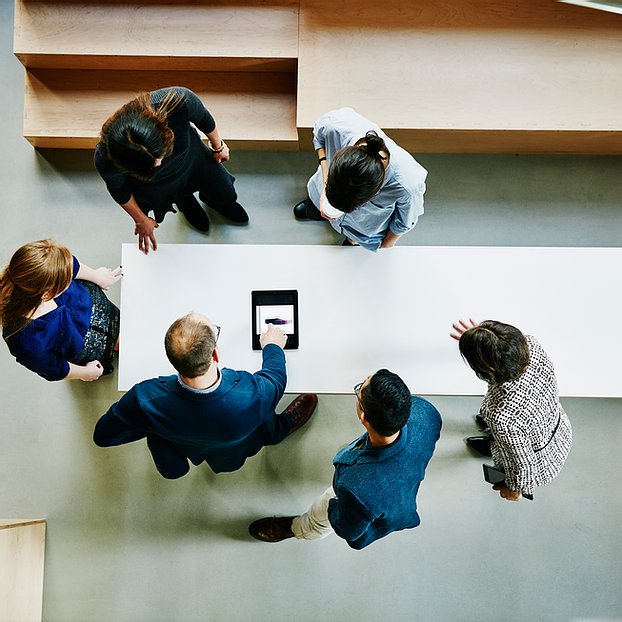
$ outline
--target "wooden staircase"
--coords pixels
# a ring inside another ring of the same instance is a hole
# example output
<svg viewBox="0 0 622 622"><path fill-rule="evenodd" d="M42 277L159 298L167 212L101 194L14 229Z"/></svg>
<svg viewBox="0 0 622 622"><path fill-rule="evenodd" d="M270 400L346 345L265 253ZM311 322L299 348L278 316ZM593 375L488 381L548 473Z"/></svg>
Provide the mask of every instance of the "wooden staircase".
<svg viewBox="0 0 622 622"><path fill-rule="evenodd" d="M26 67L24 136L37 147L94 148L104 119L139 92L172 85L182 85L191 88L205 101L231 146L253 149L299 149L295 121L298 20L298 0L179 2L152 1L148 3L101 0L86 2L16 0L14 52Z"/></svg>
<svg viewBox="0 0 622 622"><path fill-rule="evenodd" d="M394 0L388 4L365 0L250 0L122 1L16 0L14 51L26 68L24 135L36 147L93 148L104 120L138 92L179 83L196 91L214 115L221 131L233 148L293 150L310 148L314 119L332 108L350 105L383 127L399 143L414 152L622 153L622 16L544 0L498 3L491 0Z"/></svg>

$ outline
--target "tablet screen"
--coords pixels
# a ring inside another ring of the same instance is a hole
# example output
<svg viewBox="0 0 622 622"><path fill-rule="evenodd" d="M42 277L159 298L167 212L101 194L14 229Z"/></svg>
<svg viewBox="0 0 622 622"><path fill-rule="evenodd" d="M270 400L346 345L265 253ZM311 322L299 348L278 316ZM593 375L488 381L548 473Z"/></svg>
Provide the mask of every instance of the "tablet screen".
<svg viewBox="0 0 622 622"><path fill-rule="evenodd" d="M295 334L294 315L294 304L290 305L258 305L256 308L256 334L258 335L265 331L267 324L273 324L280 327L286 334Z"/></svg>
<svg viewBox="0 0 622 622"><path fill-rule="evenodd" d="M261 349L259 338L261 334L265 332L269 324L279 327L288 337L285 349L297 349L299 344L298 307L298 290L255 290L251 292L252 346L255 350Z"/></svg>

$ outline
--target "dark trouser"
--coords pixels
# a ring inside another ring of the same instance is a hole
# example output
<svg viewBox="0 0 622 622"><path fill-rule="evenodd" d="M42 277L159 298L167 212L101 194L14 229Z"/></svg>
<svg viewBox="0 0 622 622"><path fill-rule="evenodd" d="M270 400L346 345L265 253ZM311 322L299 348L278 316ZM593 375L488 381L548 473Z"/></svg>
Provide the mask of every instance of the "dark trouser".
<svg viewBox="0 0 622 622"><path fill-rule="evenodd" d="M227 449L220 453L210 453L204 460L215 473L224 472L231 472L237 470L243 466L246 459L255 455L265 446L275 445L282 441L289 433L293 426L292 418L287 415L275 415L271 420L263 423L258 427L236 447Z"/></svg>
<svg viewBox="0 0 622 622"><path fill-rule="evenodd" d="M118 446L139 440L146 437L148 446L157 469L164 478L177 479L187 474L189 470L188 458L168 440L158 435L145 433L130 426L109 411L99 419L95 427L93 438L96 445L103 447ZM246 459L256 454L263 446L277 444L286 437L294 424L289 415L275 415L271 420L262 424L236 447L230 447L220 453L209 454L204 460L214 472L232 472L242 467ZM194 463L199 465L201 460Z"/></svg>
<svg viewBox="0 0 622 622"><path fill-rule="evenodd" d="M200 199L210 207L225 210L233 205L237 200L237 194L234 187L235 179L222 164L217 163L209 150L200 140L196 132L192 131L190 139L190 152L187 158L187 167L177 175L172 175L165 179L147 182L133 179L132 184L133 195L141 210L146 214L153 209L155 222L161 223L167 212L173 211L172 204L182 199L186 199L198 190Z"/></svg>

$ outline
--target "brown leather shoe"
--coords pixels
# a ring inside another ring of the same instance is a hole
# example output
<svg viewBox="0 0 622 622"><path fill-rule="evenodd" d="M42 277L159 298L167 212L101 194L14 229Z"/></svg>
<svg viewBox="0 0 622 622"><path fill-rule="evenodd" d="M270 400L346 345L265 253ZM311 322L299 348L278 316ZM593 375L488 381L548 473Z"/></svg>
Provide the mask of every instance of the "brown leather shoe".
<svg viewBox="0 0 622 622"><path fill-rule="evenodd" d="M294 516L288 517L266 517L255 521L249 525L249 532L251 536L261 541L275 543L295 536L291 528Z"/></svg>
<svg viewBox="0 0 622 622"><path fill-rule="evenodd" d="M293 422L293 426L289 433L289 435L301 428L310 418L317 407L318 399L317 394L301 394L294 399L280 415L289 415Z"/></svg>

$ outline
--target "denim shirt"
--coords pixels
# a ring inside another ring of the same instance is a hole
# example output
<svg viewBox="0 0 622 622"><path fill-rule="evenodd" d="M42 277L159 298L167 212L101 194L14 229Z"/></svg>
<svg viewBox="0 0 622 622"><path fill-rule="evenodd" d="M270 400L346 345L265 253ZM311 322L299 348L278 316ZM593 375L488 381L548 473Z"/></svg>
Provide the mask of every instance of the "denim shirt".
<svg viewBox="0 0 622 622"><path fill-rule="evenodd" d="M385 447L375 447L367 442L361 449L359 443L367 439L365 434L337 453L333 460L335 471L333 482L336 497L329 501L329 520L337 535L345 539L352 548L361 549L394 531L416 527L421 523L417 510L416 497L428 463L433 454L436 442L440 436L441 418L437 410L430 402L418 397L412 397L411 416L396 441Z"/></svg>

